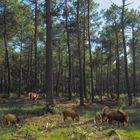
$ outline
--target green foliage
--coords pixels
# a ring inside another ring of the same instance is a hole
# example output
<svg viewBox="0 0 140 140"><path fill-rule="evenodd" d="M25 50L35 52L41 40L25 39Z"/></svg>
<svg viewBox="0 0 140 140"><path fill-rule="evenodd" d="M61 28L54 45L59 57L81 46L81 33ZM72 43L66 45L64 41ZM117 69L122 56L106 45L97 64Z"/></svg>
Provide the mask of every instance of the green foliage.
<svg viewBox="0 0 140 140"><path fill-rule="evenodd" d="M128 128L125 128L121 126L117 128L117 125L113 126L110 127L109 125L105 124L102 131L100 131L94 127L94 125L93 120L95 116L95 113L100 110L104 106L102 105L96 104L88 106L76 106L75 110L80 113L80 121L78 122L73 122L71 119L66 121L64 124L63 120L63 116L59 114L65 107L66 109L65 105L60 104L56 104L54 108L56 114L48 114L41 116L30 116L32 118L27 118L26 122L23 119L23 123L21 127L21 128L16 129L15 126L5 126L4 128L0 128L0 131L1 139L9 140L12 139L12 134L24 136L40 140L66 140L64 139L71 140L92 140L97 138L95 137L100 137L101 140L106 140L108 132L113 129L117 132L123 140L127 140L128 138L136 140L140 140L139 132L140 124L139 122L140 110L139 108L124 106L123 109L127 111L129 116L129 124ZM30 114L38 109L40 109L44 107L40 105L35 104L37 105L32 105L20 107L15 106L11 107L6 107L0 108L0 117L1 121L3 120L3 116L5 112L6 111L15 113L19 114L24 112L24 116L25 114L24 110ZM121 107L119 106L115 106L114 108Z"/></svg>
<svg viewBox="0 0 140 140"><path fill-rule="evenodd" d="M70 131L65 134L65 137L67 137L71 140L80 140L78 139L83 140L87 140L91 139L91 136L93 136L95 132L95 129L94 128L87 125L82 127L77 127L73 129L75 130Z"/></svg>
<svg viewBox="0 0 140 140"><path fill-rule="evenodd" d="M64 130L62 131L63 130L58 130L53 133L50 133L48 137L46 138L49 140L64 140L65 139L64 136ZM68 136L67 139L68 140L69 140Z"/></svg>
<svg viewBox="0 0 140 140"><path fill-rule="evenodd" d="M59 129L52 133L51 132L47 138L49 140L58 140L56 139L61 140L65 140L63 139L72 140L89 140L94 133L95 129L93 129L87 126L83 127L73 127L73 129L69 128L61 129Z"/></svg>
<svg viewBox="0 0 140 140"><path fill-rule="evenodd" d="M24 135L22 136L27 135L27 137L28 137L31 138L29 137L34 138L38 140L45 140L46 136L45 134L40 132L39 130L38 132L39 126L29 123L28 123L26 124L22 127L22 128L18 130L18 133Z"/></svg>
<svg viewBox="0 0 140 140"><path fill-rule="evenodd" d="M129 137L134 140L139 140L140 138L140 134L139 136L140 130L139 129L135 129L133 128L129 130L124 133L120 132L122 135L122 136L127 137Z"/></svg>
<svg viewBox="0 0 140 140"><path fill-rule="evenodd" d="M55 105L50 107L50 108L54 114L58 114L62 113L63 110L64 112L65 107L61 105L57 104Z"/></svg>
<svg viewBox="0 0 140 140"><path fill-rule="evenodd" d="M79 98L74 98L72 101L77 104L80 102Z"/></svg>
<svg viewBox="0 0 140 140"><path fill-rule="evenodd" d="M11 134L12 130L12 129L7 128L9 129L4 129L0 128L0 140L11 140L12 138Z"/></svg>

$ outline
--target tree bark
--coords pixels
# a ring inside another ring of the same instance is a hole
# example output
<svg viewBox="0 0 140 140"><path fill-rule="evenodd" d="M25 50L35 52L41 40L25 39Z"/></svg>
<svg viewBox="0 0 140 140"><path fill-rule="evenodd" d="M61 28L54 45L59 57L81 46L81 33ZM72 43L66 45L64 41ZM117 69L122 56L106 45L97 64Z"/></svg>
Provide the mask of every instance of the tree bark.
<svg viewBox="0 0 140 140"><path fill-rule="evenodd" d="M85 11L86 7L84 10L84 21L83 34L83 82L84 88L83 86L84 90L84 95L87 100L87 90L86 87L87 89L86 84L86 68L85 70L86 64L86 47L85 43L86 39L86 18ZM86 0L85 3L86 5Z"/></svg>
<svg viewBox="0 0 140 140"><path fill-rule="evenodd" d="M123 42L124 56L125 71L126 88L128 96L128 101L130 106L132 103L132 97L130 89L129 77L128 73L128 69L127 54L126 48L125 35L125 28L124 19L125 5L125 0L121 0L123 1L122 12L122 16L121 20L122 24L122 38Z"/></svg>
<svg viewBox="0 0 140 140"><path fill-rule="evenodd" d="M37 88L37 59L38 61L37 56L37 33L38 19L38 10L37 12L38 9L37 0L35 0L35 4L34 2L35 6L35 21L34 25L35 27L34 36L34 40L35 54L35 58L34 62L35 68L34 83L34 87Z"/></svg>
<svg viewBox="0 0 140 140"><path fill-rule="evenodd" d="M93 70L92 57L91 45L90 36L90 0L88 0L88 37L89 47L90 61L90 70L91 84L91 90L92 104L94 101L94 94L93 91L94 93L94 89L93 76Z"/></svg>
<svg viewBox="0 0 140 140"><path fill-rule="evenodd" d="M5 61L6 71L7 75L6 73L7 77L7 93L9 98L10 94L11 82L10 74L10 70L9 57L7 42L7 28L6 13L6 3L4 6L4 15L3 16L4 20L4 24L3 22L4 26L4 31L3 36L4 40L5 52Z"/></svg>
<svg viewBox="0 0 140 140"><path fill-rule="evenodd" d="M118 33L117 26L115 30L116 42L116 68L117 72L116 77L117 80L116 85L116 92L119 96L120 92L120 61L119 50L119 46Z"/></svg>
<svg viewBox="0 0 140 140"><path fill-rule="evenodd" d="M46 39L47 37L46 44L46 98L47 104L52 105L53 103L53 79L52 64L52 21L51 10L51 6L52 0L46 0Z"/></svg>
<svg viewBox="0 0 140 140"><path fill-rule="evenodd" d="M134 25L132 25L132 50L133 64L133 95L136 96L136 62L135 58L136 54L135 45L135 40L134 36L135 38L134 33Z"/></svg>
<svg viewBox="0 0 140 140"><path fill-rule="evenodd" d="M59 48L58 53L58 58L59 62L58 69L57 79L56 88L56 96L59 96L59 91L60 81L61 67L61 48L59 46L58 50Z"/></svg>
<svg viewBox="0 0 140 140"><path fill-rule="evenodd" d="M111 45L111 41L109 39L109 92L111 95L112 91L112 71L111 73L112 69L112 62L111 64L112 60L112 52ZM109 34L109 36L110 36L110 35Z"/></svg>
<svg viewBox="0 0 140 140"><path fill-rule="evenodd" d="M19 99L21 95L22 83L22 57L23 43L23 33L21 28L20 39L20 58L19 71L19 86L18 97Z"/></svg>
<svg viewBox="0 0 140 140"><path fill-rule="evenodd" d="M33 90L33 39L31 39L30 53L29 60L30 58L30 62L29 71L30 69L29 74L30 80L29 87L30 85L30 90Z"/></svg>
<svg viewBox="0 0 140 140"><path fill-rule="evenodd" d="M69 64L69 72L68 85L68 91L69 99L70 101L72 97L71 88L71 51L69 37L68 23L68 9L67 0L65 0L65 18L66 26L67 40L68 54L68 58L69 62L68 60Z"/></svg>
<svg viewBox="0 0 140 140"><path fill-rule="evenodd" d="M80 88L79 86L80 90L79 88L80 96L80 105L84 105L83 94L83 74L82 65L82 61L81 57L82 59L81 54L80 40L80 36L79 21L79 0L77 0L77 44L78 42L77 46L78 44L78 49L79 61L79 65L80 79L79 77L80 81Z"/></svg>

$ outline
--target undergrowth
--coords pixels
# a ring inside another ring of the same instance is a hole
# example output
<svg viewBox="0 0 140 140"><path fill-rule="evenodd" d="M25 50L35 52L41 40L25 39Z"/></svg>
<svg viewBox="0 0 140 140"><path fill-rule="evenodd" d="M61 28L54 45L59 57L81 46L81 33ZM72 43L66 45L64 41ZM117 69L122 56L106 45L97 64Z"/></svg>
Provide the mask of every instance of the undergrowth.
<svg viewBox="0 0 140 140"><path fill-rule="evenodd" d="M33 113L39 111L45 106L43 105L33 104L29 105L23 106L16 106L8 107L10 106L4 107L0 107L0 140L10 140L12 139L14 134L17 135L21 135L27 138L33 139L36 140L95 140L93 139L107 140L112 139L107 136L108 132L112 130L112 129L115 130L122 140L140 140L140 124L139 120L140 116L140 108L138 107L132 107L124 106L123 104L123 109L127 111L129 116L129 126L126 128L115 126L104 125L103 130L99 130L95 128L93 121L96 112L101 110L101 108L105 105L99 104L97 104L81 106L76 105L71 107L60 104L56 104L56 105L52 107L53 113L54 114L50 114L38 115ZM27 113L30 113L30 117L25 119L22 124L21 128L17 128L14 126L8 126L3 124L3 118L4 114L9 113L9 112L18 114L27 115ZM65 108L72 108L77 111L80 115L80 123L74 122L70 119L68 119L64 124L63 119L63 117L61 113ZM119 109L120 105L118 106L112 106ZM76 103L77 105L77 101L76 99Z"/></svg>

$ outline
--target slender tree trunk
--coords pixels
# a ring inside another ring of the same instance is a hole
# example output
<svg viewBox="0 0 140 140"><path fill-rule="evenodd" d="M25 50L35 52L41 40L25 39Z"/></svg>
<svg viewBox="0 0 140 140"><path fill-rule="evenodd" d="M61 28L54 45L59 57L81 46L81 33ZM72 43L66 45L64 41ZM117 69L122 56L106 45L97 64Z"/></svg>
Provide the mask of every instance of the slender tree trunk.
<svg viewBox="0 0 140 140"><path fill-rule="evenodd" d="M129 77L128 70L127 54L126 48L125 35L125 30L124 32L125 28L124 19L125 5L125 0L123 0L122 15L122 20L121 18L122 26L122 36L123 42L124 56L125 71L126 88L128 96L128 101L130 106L132 103L132 97L130 89Z"/></svg>
<svg viewBox="0 0 140 140"><path fill-rule="evenodd" d="M109 98L109 61L107 61L107 69L106 82L107 95L107 98Z"/></svg>
<svg viewBox="0 0 140 140"><path fill-rule="evenodd" d="M119 50L119 46L118 33L117 26L115 30L116 42L116 68L117 72L116 77L117 80L116 85L116 92L119 96L120 92L120 61Z"/></svg>
<svg viewBox="0 0 140 140"><path fill-rule="evenodd" d="M134 36L135 38L134 33L134 27L132 24L132 53L133 57L132 55L133 59L133 95L136 96L136 66L135 53L136 52L135 47L135 40Z"/></svg>
<svg viewBox="0 0 140 140"><path fill-rule="evenodd" d="M23 43L23 35L22 30L21 28L20 39L20 58L19 71L19 86L18 97L19 99L21 95L22 83L22 57Z"/></svg>
<svg viewBox="0 0 140 140"><path fill-rule="evenodd" d="M5 53L5 63L6 67L7 79L7 85L8 83L7 88L7 93L9 98L10 94L11 82L10 75L10 71L9 56L8 52L7 39L7 28L6 13L6 5L5 3L4 10L4 16L3 14L4 18L3 16L4 20L4 31L3 35L4 39Z"/></svg>
<svg viewBox="0 0 140 140"><path fill-rule="evenodd" d="M61 67L61 48L59 46L58 50L59 48L58 53L59 53L58 56L59 63L58 68L58 73L57 77L56 90L56 96L59 96L59 89L60 81Z"/></svg>
<svg viewBox="0 0 140 140"><path fill-rule="evenodd" d="M97 74L98 74L97 70L97 68L98 70L97 65L95 65L95 95L99 94L97 93L98 91L98 81Z"/></svg>
<svg viewBox="0 0 140 140"><path fill-rule="evenodd" d="M81 54L80 40L80 36L79 21L79 0L77 0L77 41L78 45L77 43L78 47L79 61L79 65L80 79L80 91L79 89L80 93L80 105L84 105L83 94L83 74L82 65L82 61L81 57L82 59Z"/></svg>
<svg viewBox="0 0 140 140"><path fill-rule="evenodd" d="M64 79L64 69L65 68L61 67L61 71L62 81L61 79L62 87L61 91L62 89L62 96L64 96L64 82L65 84ZM62 62L62 64L63 64L63 63Z"/></svg>
<svg viewBox="0 0 140 140"><path fill-rule="evenodd" d="M35 75L34 80L34 87L37 88L37 59L38 61L37 54L37 33L38 19L38 11L37 13L38 8L37 4L37 0L35 0L35 21L34 25L35 27L34 40L35 54L35 61L34 59L35 65L34 63L35 67L35 74L34 77Z"/></svg>
<svg viewBox="0 0 140 140"><path fill-rule="evenodd" d="M83 35L83 82L84 88L83 86L84 90L84 95L87 100L87 95L86 82L86 68L85 70L86 66L86 47L85 43L86 39L86 21L85 8L84 11L84 22ZM86 5L86 0L85 3Z"/></svg>
<svg viewBox="0 0 140 140"><path fill-rule="evenodd" d="M112 91L112 72L111 74L112 68L112 64L111 66L112 62L111 64L112 60L112 52L111 45L111 41L109 41L109 91L111 95Z"/></svg>
<svg viewBox="0 0 140 140"><path fill-rule="evenodd" d="M100 86L101 88L100 87L101 92L100 93L101 100L102 102L103 89L103 46L102 44L101 53L101 58L100 71Z"/></svg>
<svg viewBox="0 0 140 140"><path fill-rule="evenodd" d="M90 61L90 70L91 84L91 90L92 104L94 101L94 94L93 91L94 93L94 89L93 76L93 70L92 57L91 45L90 38L90 0L88 0L88 37L89 47Z"/></svg>
<svg viewBox="0 0 140 140"><path fill-rule="evenodd" d="M0 71L1 69L0 74L1 74L0 77L0 92L4 93L3 92L3 82L4 78L2 77L4 77L3 72L3 67L1 65L1 67Z"/></svg>
<svg viewBox="0 0 140 140"><path fill-rule="evenodd" d="M72 97L71 88L71 51L69 37L68 23L68 9L67 0L65 0L65 17L66 27L67 39L68 53L69 67L69 72L68 85L68 91L69 99L70 101Z"/></svg>
<svg viewBox="0 0 140 140"><path fill-rule="evenodd" d="M53 77L52 62L52 21L51 10L51 6L52 0L46 0L46 38L47 36L46 45L46 99L47 103L51 105L52 103L53 105Z"/></svg>
<svg viewBox="0 0 140 140"><path fill-rule="evenodd" d="M74 59L72 59L72 85L73 89L72 87L74 94L76 91L76 83L75 85L76 81L75 79L76 79L75 75L74 64L73 65Z"/></svg>
<svg viewBox="0 0 140 140"><path fill-rule="evenodd" d="M29 56L30 62L30 67L29 65L30 69L30 76L29 74L30 80L30 89L33 90L33 40L31 39L30 53L30 58Z"/></svg>
<svg viewBox="0 0 140 140"><path fill-rule="evenodd" d="M28 53L28 63L27 70L27 74L29 78L29 80L26 79L25 82L27 82L27 88L29 91L30 87L31 78L30 73L30 67L31 65L30 60L31 62L30 57L31 59L30 54L30 48L29 46Z"/></svg>

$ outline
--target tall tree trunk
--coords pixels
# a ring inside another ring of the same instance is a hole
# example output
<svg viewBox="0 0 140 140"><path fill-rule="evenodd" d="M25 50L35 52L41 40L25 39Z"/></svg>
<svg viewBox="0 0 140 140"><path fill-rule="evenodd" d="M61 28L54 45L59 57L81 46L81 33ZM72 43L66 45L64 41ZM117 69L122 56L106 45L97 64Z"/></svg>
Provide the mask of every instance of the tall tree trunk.
<svg viewBox="0 0 140 140"><path fill-rule="evenodd" d="M35 64L35 74L34 77L35 75L34 80L34 87L37 88L37 60L38 62L37 55L37 33L38 19L38 13L37 9L38 11L37 0L35 0L35 21L34 25L35 27L34 36L34 40L35 54L34 64L35 62L34 66Z"/></svg>
<svg viewBox="0 0 140 140"><path fill-rule="evenodd" d="M20 39L20 58L19 71L19 86L18 97L19 99L21 95L22 83L22 57L23 43L23 33L21 28Z"/></svg>
<svg viewBox="0 0 140 140"><path fill-rule="evenodd" d="M61 49L59 45L59 47L58 50L59 48L58 53L58 58L59 62L58 69L57 79L56 88L56 96L59 96L59 91L60 81L61 67Z"/></svg>
<svg viewBox="0 0 140 140"><path fill-rule="evenodd" d="M102 102L103 90L103 46L102 44L101 53L101 58L100 71L100 91L101 89L100 96Z"/></svg>
<svg viewBox="0 0 140 140"><path fill-rule="evenodd" d="M116 68L117 72L116 77L117 80L116 85L116 92L119 96L120 92L120 62L119 49L119 44L118 35L118 31L117 26L115 30L116 42Z"/></svg>
<svg viewBox="0 0 140 140"><path fill-rule="evenodd" d="M107 98L109 98L109 61L107 61L107 68L106 81L106 88L107 94Z"/></svg>
<svg viewBox="0 0 140 140"><path fill-rule="evenodd" d="M85 70L86 64L86 47L85 43L86 39L86 18L85 11L86 7L83 8L85 8L84 11L84 21L83 34L83 82L84 88L83 86L84 90L84 95L87 100L87 95L86 82L86 68ZM86 5L86 0L85 3Z"/></svg>
<svg viewBox="0 0 140 140"><path fill-rule="evenodd" d="M128 96L128 101L130 106L132 103L132 97L130 89L129 77L128 70L127 54L126 48L125 35L125 28L124 19L125 5L125 0L121 0L123 1L122 12L122 20L121 18L122 26L122 36L123 42L124 56L125 71L126 88Z"/></svg>
<svg viewBox="0 0 140 140"><path fill-rule="evenodd" d="M47 36L46 45L46 100L50 105L53 104L53 78L52 63L52 21L51 10L51 6L52 0L46 0L46 38Z"/></svg>
<svg viewBox="0 0 140 140"><path fill-rule="evenodd" d="M135 46L135 40L134 36L135 38L134 33L134 25L132 25L132 50L133 64L133 95L136 96L136 64L135 60L136 62L135 57L135 51L136 53Z"/></svg>
<svg viewBox="0 0 140 140"><path fill-rule="evenodd" d="M30 80L30 89L33 90L33 39L31 39L30 53L30 58L29 56L30 62L30 67L29 65L30 69L30 76L29 74Z"/></svg>
<svg viewBox="0 0 140 140"><path fill-rule="evenodd" d="M30 58L31 59L30 55L30 51L31 49L29 47L28 52L28 61L27 70L27 74L29 78L29 80L26 79L27 85L27 86L28 91L31 87L30 86L31 82L30 84L31 80L30 69L31 64L30 60L31 62Z"/></svg>
<svg viewBox="0 0 140 140"><path fill-rule="evenodd" d="M75 74L74 63L73 65L74 61L74 58L72 58L72 87L74 94L76 91L76 83L75 85L76 81L75 78L76 80Z"/></svg>
<svg viewBox="0 0 140 140"><path fill-rule="evenodd" d="M7 28L6 13L6 3L4 6L4 16L3 14L4 22L4 31L3 36L4 40L5 52L5 61L6 71L7 75L6 73L7 77L6 75L7 79L7 93L9 98L10 94L11 82L10 75L10 71L9 56L8 52L7 39Z"/></svg>
<svg viewBox="0 0 140 140"><path fill-rule="evenodd" d="M61 67L61 71L62 81L61 79L62 87L62 96L64 96L64 82L65 84L64 79L65 81L64 75L64 71L65 73L63 66ZM62 61L63 61L63 60L62 59ZM62 62L62 64L63 64L63 63Z"/></svg>
<svg viewBox="0 0 140 140"><path fill-rule="evenodd" d="M81 57L82 59L81 55L81 51L80 40L80 36L79 21L79 0L77 0L77 41L78 45L77 43L78 47L79 61L79 65L80 79L80 90L79 88L80 96L80 105L84 105L83 92L83 74L82 65L82 61Z"/></svg>
<svg viewBox="0 0 140 140"><path fill-rule="evenodd" d="M112 52L111 45L111 41L109 41L109 92L111 95L112 91L112 72L111 74L112 68L112 62L111 64L112 60Z"/></svg>
<svg viewBox="0 0 140 140"><path fill-rule="evenodd" d="M4 79L3 76L4 78L3 70L3 66L1 66L0 71L0 75L1 73L0 78L0 92L3 93L3 83Z"/></svg>
<svg viewBox="0 0 140 140"><path fill-rule="evenodd" d="M68 9L67 0L65 0L65 17L66 27L67 39L68 53L69 67L69 72L68 85L68 91L69 99L70 101L72 97L71 88L71 51L69 37L68 23Z"/></svg>
<svg viewBox="0 0 140 140"><path fill-rule="evenodd" d="M64 81L64 77L63 79L64 72L63 61L63 55L61 55L61 64L60 62L61 66L60 65L61 69L60 71L62 71L60 73L61 77L60 82L61 80L61 90L60 88L62 96L64 93L64 83L63 85Z"/></svg>
<svg viewBox="0 0 140 140"><path fill-rule="evenodd" d="M94 89L93 76L93 70L92 57L91 45L90 38L90 0L88 0L88 37L89 47L90 61L90 70L91 84L91 90L92 104L94 101L94 94L93 91L94 93Z"/></svg>

